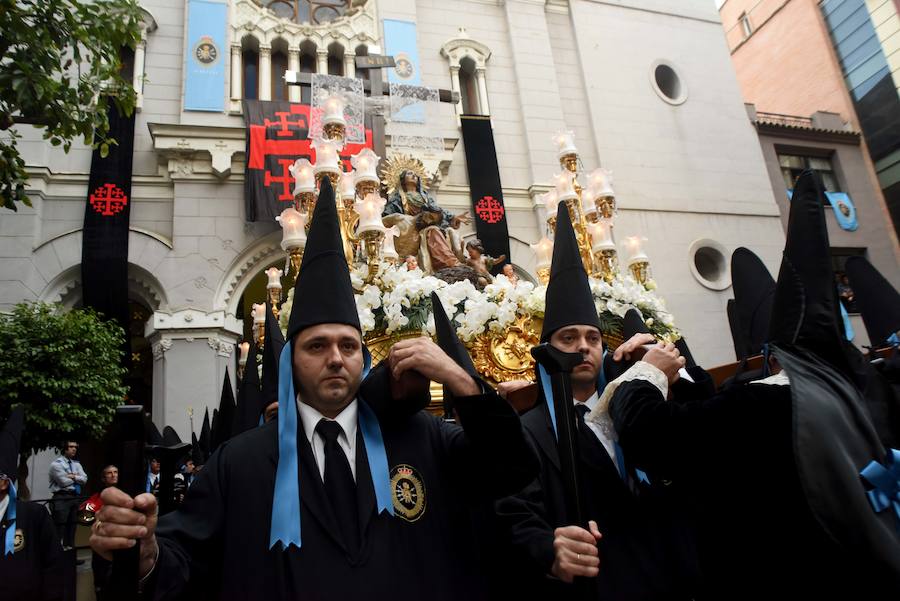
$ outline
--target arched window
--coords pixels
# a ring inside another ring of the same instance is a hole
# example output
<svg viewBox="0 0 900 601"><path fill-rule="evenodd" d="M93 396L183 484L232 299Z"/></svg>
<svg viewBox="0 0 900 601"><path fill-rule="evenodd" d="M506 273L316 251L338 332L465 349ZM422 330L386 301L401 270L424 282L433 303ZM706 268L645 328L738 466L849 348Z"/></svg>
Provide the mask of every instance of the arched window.
<svg viewBox="0 0 900 601"><path fill-rule="evenodd" d="M242 40L242 63L243 71L242 75L243 87L242 94L244 99L258 99L259 67L259 42L253 36L248 36Z"/></svg>
<svg viewBox="0 0 900 601"><path fill-rule="evenodd" d="M344 50L340 44L334 43L328 47L327 71L329 75L334 75L343 76L344 74L343 62Z"/></svg>
<svg viewBox="0 0 900 601"><path fill-rule="evenodd" d="M279 17L299 23L307 23L320 24L330 22L345 14L350 7L352 0L264 0L263 5Z"/></svg>
<svg viewBox="0 0 900 601"><path fill-rule="evenodd" d="M272 45L271 68L271 100L288 100L288 87L284 80L284 73L288 68L288 53L287 42L281 39L275 39Z"/></svg>
<svg viewBox="0 0 900 601"><path fill-rule="evenodd" d="M462 113L470 115L478 115L482 114L479 100L478 87L475 75L475 63L470 58L466 57L460 61L459 77L460 93L460 99L462 107Z"/></svg>

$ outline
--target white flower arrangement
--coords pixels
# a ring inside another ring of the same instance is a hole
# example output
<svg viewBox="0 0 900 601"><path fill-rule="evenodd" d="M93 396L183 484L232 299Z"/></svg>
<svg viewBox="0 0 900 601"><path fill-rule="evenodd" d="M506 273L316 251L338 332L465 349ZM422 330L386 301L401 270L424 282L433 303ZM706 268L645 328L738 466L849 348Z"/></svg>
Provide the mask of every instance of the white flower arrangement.
<svg viewBox="0 0 900 601"><path fill-rule="evenodd" d="M378 278L378 285L364 283L365 267L350 272L351 282L356 292L356 304L363 336L417 332L435 333L430 294L435 291L462 341L469 342L485 332L502 332L522 316L544 318L546 287L521 280L515 284L503 275L496 275L493 282L480 291L468 280L451 284L424 273L419 269L409 270L402 264L398 266L382 264ZM618 276L611 284L597 278L588 278L597 310L605 330L621 333L623 315L631 308L636 308L642 313L650 330L660 339L675 340L680 336L674 326L674 318L666 309L664 301L648 288L627 277ZM293 299L292 289L281 307L280 326L286 330Z"/></svg>

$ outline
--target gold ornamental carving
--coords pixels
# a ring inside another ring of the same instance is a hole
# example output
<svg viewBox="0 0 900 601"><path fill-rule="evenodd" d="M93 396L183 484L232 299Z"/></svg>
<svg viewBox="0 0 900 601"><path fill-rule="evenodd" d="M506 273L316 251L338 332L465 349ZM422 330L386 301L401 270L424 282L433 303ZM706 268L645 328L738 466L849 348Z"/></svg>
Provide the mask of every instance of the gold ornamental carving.
<svg viewBox="0 0 900 601"><path fill-rule="evenodd" d="M474 341L468 344L476 370L487 379L495 383L532 378L534 362L530 352L531 348L539 343L539 329L535 330L531 317L521 316L503 332L488 332L477 336Z"/></svg>

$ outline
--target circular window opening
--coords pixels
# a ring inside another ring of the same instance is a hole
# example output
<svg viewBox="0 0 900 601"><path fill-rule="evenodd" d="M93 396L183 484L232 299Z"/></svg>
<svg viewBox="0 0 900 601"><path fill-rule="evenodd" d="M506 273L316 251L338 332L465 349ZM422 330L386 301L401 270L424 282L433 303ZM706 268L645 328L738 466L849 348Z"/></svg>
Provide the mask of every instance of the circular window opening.
<svg viewBox="0 0 900 601"><path fill-rule="evenodd" d="M705 287L716 290L722 290L730 286L730 269L724 247L719 243L712 240L698 240L693 243L690 250L691 270L695 278Z"/></svg>
<svg viewBox="0 0 900 601"><path fill-rule="evenodd" d="M652 81L654 89L663 100L671 104L681 104L687 99L687 89L676 69L673 65L665 61L657 61L652 68Z"/></svg>

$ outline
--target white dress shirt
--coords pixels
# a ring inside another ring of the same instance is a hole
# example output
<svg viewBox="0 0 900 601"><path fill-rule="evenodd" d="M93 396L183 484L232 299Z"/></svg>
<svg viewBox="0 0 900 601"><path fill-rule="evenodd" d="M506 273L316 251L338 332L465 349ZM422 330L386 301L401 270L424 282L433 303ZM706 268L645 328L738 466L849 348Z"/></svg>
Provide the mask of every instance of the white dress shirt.
<svg viewBox="0 0 900 601"><path fill-rule="evenodd" d="M10 501L10 497L8 493L0 502L0 521L3 521L5 515Z"/></svg>
<svg viewBox="0 0 900 601"><path fill-rule="evenodd" d="M611 459L617 470L621 473L617 459L617 455L615 445L613 439L606 435L600 425L586 418L595 408L599 400L599 393L596 391L583 403L576 400L574 402L575 406L584 405L588 406L588 412L585 416L585 422L590 429L603 445Z"/></svg>
<svg viewBox="0 0 900 601"><path fill-rule="evenodd" d="M346 455L353 478L356 479L356 443L358 423L358 411L357 400L355 399L334 419L342 427L342 432L338 437L338 443ZM297 404L305 435L311 446L316 463L323 481L325 468L324 439L315 429L321 419L327 419L316 409L300 401L298 395Z"/></svg>

